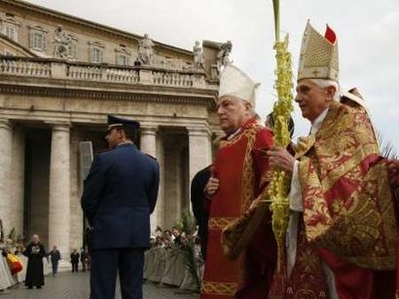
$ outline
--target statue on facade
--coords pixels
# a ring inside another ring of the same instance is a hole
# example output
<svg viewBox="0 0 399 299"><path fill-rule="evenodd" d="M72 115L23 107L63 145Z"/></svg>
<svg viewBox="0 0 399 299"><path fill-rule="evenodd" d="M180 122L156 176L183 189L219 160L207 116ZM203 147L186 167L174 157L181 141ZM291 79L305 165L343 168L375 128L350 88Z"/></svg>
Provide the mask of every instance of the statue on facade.
<svg viewBox="0 0 399 299"><path fill-rule="evenodd" d="M138 57L139 61L143 64L148 65L152 63L153 53L153 48L154 44L152 40L149 38L147 33L145 33L143 37L144 38L139 41L138 50Z"/></svg>
<svg viewBox="0 0 399 299"><path fill-rule="evenodd" d="M69 50L71 42L71 41L70 37L66 34L61 25L60 25L56 28L54 36L54 56L60 58L68 58L69 54Z"/></svg>
<svg viewBox="0 0 399 299"><path fill-rule="evenodd" d="M227 42L222 44L217 55L217 66L219 74L220 74L222 67L223 67L232 62L229 56L232 50L232 43L229 39Z"/></svg>
<svg viewBox="0 0 399 299"><path fill-rule="evenodd" d="M202 49L199 41L195 41L195 45L193 47L194 60L194 64L193 66L195 70L202 70L204 67L204 58Z"/></svg>

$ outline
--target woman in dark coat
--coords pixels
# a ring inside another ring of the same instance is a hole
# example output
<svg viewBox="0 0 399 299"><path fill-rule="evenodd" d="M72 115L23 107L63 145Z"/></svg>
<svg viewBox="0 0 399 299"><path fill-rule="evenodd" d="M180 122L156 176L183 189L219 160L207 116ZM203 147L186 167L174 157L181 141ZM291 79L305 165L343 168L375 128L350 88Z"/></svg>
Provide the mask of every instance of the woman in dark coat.
<svg viewBox="0 0 399 299"><path fill-rule="evenodd" d="M43 258L46 256L45 248L40 242L38 235L32 235L31 242L27 245L26 249L23 254L28 257L27 272L26 271L25 286L31 289L35 286L40 289L44 284L43 262Z"/></svg>

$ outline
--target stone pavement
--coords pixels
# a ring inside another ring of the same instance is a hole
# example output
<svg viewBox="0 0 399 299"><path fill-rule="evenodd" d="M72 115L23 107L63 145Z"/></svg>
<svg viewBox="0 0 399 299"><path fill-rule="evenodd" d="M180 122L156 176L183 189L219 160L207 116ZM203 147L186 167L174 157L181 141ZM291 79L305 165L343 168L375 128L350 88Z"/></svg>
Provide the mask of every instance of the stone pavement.
<svg viewBox="0 0 399 299"><path fill-rule="evenodd" d="M41 289L36 289L28 290L22 283L10 289L5 293L0 292L0 299L89 299L89 276L88 272L82 273L60 272L57 277L47 276L45 278L45 286ZM199 299L199 294L194 293L178 289L173 287L161 286L147 281L143 286L144 299ZM119 299L121 298L119 290L118 291L115 298Z"/></svg>

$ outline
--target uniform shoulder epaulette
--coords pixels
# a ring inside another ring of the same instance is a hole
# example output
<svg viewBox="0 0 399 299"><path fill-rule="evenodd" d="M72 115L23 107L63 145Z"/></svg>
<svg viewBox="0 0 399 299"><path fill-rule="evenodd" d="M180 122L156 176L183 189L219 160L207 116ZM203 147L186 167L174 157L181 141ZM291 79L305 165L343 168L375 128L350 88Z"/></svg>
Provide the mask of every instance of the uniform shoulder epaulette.
<svg viewBox="0 0 399 299"><path fill-rule="evenodd" d="M145 155L155 160L157 160L155 157L147 153L144 153Z"/></svg>

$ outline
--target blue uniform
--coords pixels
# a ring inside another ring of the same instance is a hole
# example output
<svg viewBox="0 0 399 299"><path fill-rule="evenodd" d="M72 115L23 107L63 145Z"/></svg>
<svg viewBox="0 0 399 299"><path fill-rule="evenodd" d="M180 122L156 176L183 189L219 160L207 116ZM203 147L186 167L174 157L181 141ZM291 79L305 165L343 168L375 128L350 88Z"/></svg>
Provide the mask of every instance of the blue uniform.
<svg viewBox="0 0 399 299"><path fill-rule="evenodd" d="M100 299L113 299L115 295L115 288L117 272L119 271L123 299L142 299L142 276L144 256L144 250L150 246L150 215L155 207L159 184L159 166L155 159L140 152L133 143L119 144L115 149L96 155L84 184L84 190L81 201L82 207L89 222L93 229L92 234L91 283L91 298Z"/></svg>

